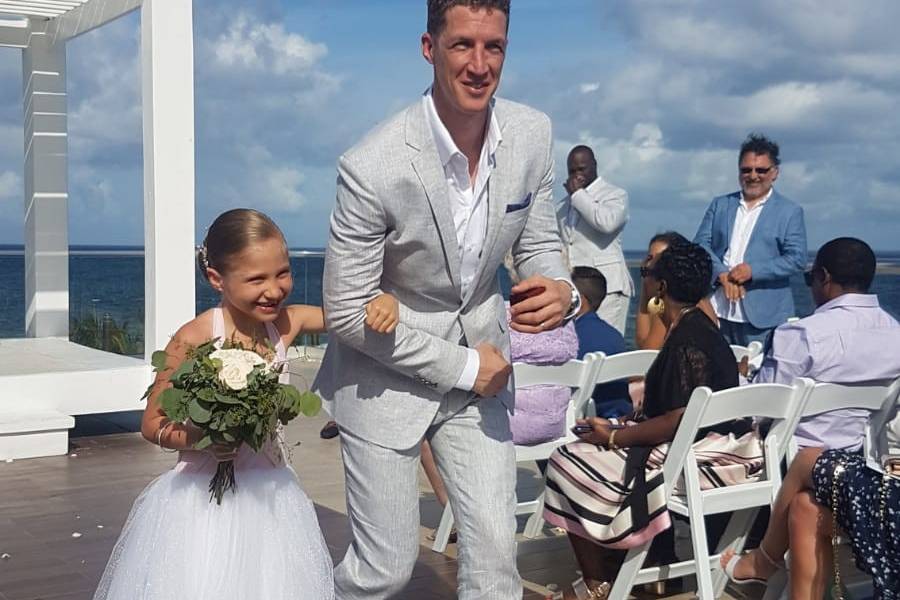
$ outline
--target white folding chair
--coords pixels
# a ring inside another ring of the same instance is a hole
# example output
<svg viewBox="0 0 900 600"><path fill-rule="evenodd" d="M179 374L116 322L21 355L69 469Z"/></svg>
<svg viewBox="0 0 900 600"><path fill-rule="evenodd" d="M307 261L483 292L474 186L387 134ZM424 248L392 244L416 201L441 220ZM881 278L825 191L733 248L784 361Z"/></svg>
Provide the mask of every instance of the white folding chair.
<svg viewBox="0 0 900 600"><path fill-rule="evenodd" d="M874 469L879 436L883 435L884 424L892 416L900 394L900 378L893 381L871 382L853 384L816 383L812 388L804 408L801 413L801 417L811 417L835 410L854 409L866 409L873 412L868 419L865 432L864 445L867 461ZM764 600L774 600L783 596L787 586L789 573L778 572L767 583ZM788 441L787 460L789 465L797 455L798 444L792 435Z"/></svg>
<svg viewBox="0 0 900 600"><path fill-rule="evenodd" d="M817 416L829 412L837 410L857 409L871 411L867 424L867 439L870 425L880 426L879 418L873 424L872 417L883 415L888 412L896 401L900 388L900 377L898 380L849 384L823 383L815 383L800 418ZM797 441L792 437L789 442L787 458L789 463L793 460L798 451Z"/></svg>
<svg viewBox="0 0 900 600"><path fill-rule="evenodd" d="M751 362L762 353L763 345L760 341L752 341L748 346L744 346L735 344L731 345L731 349L737 362L739 362L746 356Z"/></svg>
<svg viewBox="0 0 900 600"><path fill-rule="evenodd" d="M593 390L592 382L598 361L597 354L587 354L583 360L571 360L561 365L532 365L521 363L513 363L515 389L538 385L554 385L568 387L572 389L566 415L566 426L562 436L555 440L532 446L515 445L516 463L548 459L553 451L562 444L577 439L570 431L590 397ZM525 529L525 536L534 537L539 533L543 523L543 484L535 500L517 503L516 515L531 514ZM454 517L449 503L444 509L432 548L436 553L445 551L454 522Z"/></svg>
<svg viewBox="0 0 900 600"><path fill-rule="evenodd" d="M715 598L712 570L719 568L719 553L709 556L704 516L741 511L741 517L733 516L720 546L741 549L746 538L751 513L760 506L767 506L773 501L781 484L780 462L787 445L780 441L792 435L810 388L809 380L799 380L795 385L763 384L729 389L714 393L707 387L696 388L691 397L668 453L663 469L668 510L689 518L694 555L693 559L658 567L642 568L651 542L629 550L611 591L610 599L625 600L634 585L697 574L698 595L703 600ZM692 446L699 429L745 417L762 417L774 420L763 442L765 470L759 481L701 491L699 470ZM675 495L675 485L683 476L685 495Z"/></svg>

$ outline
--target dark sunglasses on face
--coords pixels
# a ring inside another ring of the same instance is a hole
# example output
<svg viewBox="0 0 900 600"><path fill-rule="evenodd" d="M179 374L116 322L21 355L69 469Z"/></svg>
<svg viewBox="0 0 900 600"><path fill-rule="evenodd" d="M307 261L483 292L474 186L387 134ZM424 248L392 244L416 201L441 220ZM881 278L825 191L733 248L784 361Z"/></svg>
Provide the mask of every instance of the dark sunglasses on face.
<svg viewBox="0 0 900 600"><path fill-rule="evenodd" d="M764 175L770 172L773 167L740 167L740 172L742 175L746 175L750 174L755 171L756 174L760 175Z"/></svg>

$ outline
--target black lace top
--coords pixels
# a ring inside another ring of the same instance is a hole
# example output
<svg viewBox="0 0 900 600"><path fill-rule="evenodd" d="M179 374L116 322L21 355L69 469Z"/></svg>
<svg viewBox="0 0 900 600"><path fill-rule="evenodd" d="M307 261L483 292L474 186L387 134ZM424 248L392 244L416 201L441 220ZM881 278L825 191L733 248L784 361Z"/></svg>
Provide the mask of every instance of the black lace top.
<svg viewBox="0 0 900 600"><path fill-rule="evenodd" d="M736 361L729 345L716 326L701 310L695 309L683 315L670 334L647 373L645 382L644 417L649 418L659 416L675 409L686 407L695 387L707 386L716 391L738 386L738 371Z"/></svg>

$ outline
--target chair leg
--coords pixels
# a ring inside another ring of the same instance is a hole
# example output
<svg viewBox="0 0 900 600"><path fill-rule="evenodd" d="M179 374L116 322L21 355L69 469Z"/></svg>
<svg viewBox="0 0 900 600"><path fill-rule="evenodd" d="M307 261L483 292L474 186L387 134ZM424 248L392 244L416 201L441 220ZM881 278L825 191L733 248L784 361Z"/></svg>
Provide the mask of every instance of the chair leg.
<svg viewBox="0 0 900 600"><path fill-rule="evenodd" d="M535 510L528 519L524 530L524 536L529 539L533 539L539 535L544 525L543 513L546 475L542 480L541 488L535 500L536 504Z"/></svg>
<svg viewBox="0 0 900 600"><path fill-rule="evenodd" d="M635 548L629 550L618 573L608 596L609 600L626 600L630 595L636 579L643 565L650 547L650 543L647 543L642 546Z"/></svg>
<svg viewBox="0 0 900 600"><path fill-rule="evenodd" d="M450 535L454 524L454 518L449 501L444 509L439 526L435 534L435 539L432 546L432 550L440 553L444 553L448 544Z"/></svg>
<svg viewBox="0 0 900 600"><path fill-rule="evenodd" d="M697 582L698 586L697 594L700 600L713 600L715 597L708 548L706 529L702 511L696 511L700 513L697 519L692 513L690 520L692 543Z"/></svg>
<svg viewBox="0 0 900 600"><path fill-rule="evenodd" d="M748 535L758 513L758 508L751 508L733 514L717 546L717 555L730 548L739 555L745 547ZM717 597L721 596L727 584L727 577L722 569L716 569L713 578L714 591Z"/></svg>

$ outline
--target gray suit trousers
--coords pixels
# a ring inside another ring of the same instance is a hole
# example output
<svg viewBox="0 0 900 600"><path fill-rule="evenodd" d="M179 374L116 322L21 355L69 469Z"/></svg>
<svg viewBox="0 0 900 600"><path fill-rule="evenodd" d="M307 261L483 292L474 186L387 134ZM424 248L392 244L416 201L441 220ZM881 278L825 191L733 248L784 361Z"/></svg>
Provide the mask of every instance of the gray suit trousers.
<svg viewBox="0 0 900 600"><path fill-rule="evenodd" d="M457 521L459 546L458 597L464 600L519 600L522 596L522 584L516 567L515 456L506 408L495 398L473 401L454 413L444 400L426 435L430 440L438 468L445 483L453 512L466 517ZM377 600L389 598L401 591L409 580L419 551L419 510L418 487L419 444L408 450L395 450L376 445L342 430L341 439L346 481L348 510L354 539L343 560L335 569L335 587L337 600Z"/></svg>
<svg viewBox="0 0 900 600"><path fill-rule="evenodd" d="M624 335L626 330L628 310L631 298L620 292L612 292L607 295L596 312L600 318L608 323Z"/></svg>

